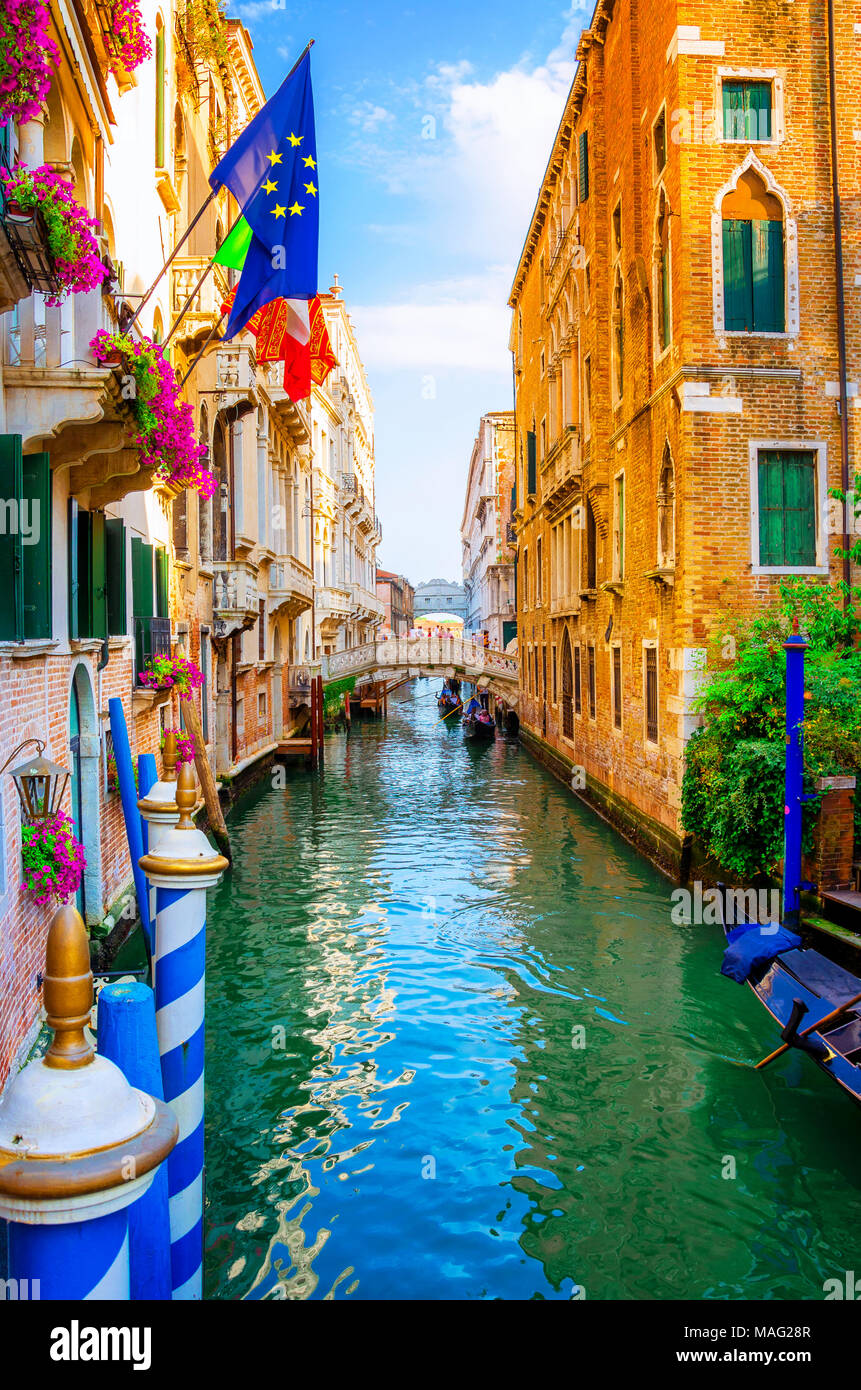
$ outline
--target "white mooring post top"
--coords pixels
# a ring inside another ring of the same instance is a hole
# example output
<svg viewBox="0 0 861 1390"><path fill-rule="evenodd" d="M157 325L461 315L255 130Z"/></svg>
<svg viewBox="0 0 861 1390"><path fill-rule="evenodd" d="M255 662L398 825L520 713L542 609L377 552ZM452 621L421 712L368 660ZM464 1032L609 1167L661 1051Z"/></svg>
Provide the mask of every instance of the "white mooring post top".
<svg viewBox="0 0 861 1390"><path fill-rule="evenodd" d="M213 849L204 833L195 827L191 819L191 814L197 799L195 774L191 764L185 763L180 768L176 785L176 802L180 815L179 822L165 833L152 853L143 856L139 863L151 884L156 886L175 888L207 888L215 885L229 866L227 859Z"/></svg>
<svg viewBox="0 0 861 1390"><path fill-rule="evenodd" d="M164 1103L131 1086L116 1064L96 1054L84 1031L92 1007L93 985L86 928L76 908L67 905L56 912L47 937L43 1000L54 1039L44 1056L26 1065L10 1084L0 1106L0 1217L23 1224L63 1224L91 1219L128 1206L147 1190L160 1163L175 1145L178 1132L176 1121Z"/></svg>

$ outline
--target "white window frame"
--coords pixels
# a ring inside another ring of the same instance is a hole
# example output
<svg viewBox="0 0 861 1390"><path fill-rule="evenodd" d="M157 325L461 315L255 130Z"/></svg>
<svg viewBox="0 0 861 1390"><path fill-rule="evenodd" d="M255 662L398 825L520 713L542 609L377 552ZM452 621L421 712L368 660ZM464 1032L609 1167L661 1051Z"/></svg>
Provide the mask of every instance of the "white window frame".
<svg viewBox="0 0 861 1390"><path fill-rule="evenodd" d="M796 338L800 332L800 307L797 224L792 212L791 200L751 147L746 157L715 195L712 213L712 227L713 326L715 335L719 340L788 340ZM777 197L783 206L785 260L784 267L785 293L785 329L780 332L747 332L743 330L727 330L724 324L723 222L722 207L725 197L734 190L743 174L751 167L759 174L765 183L768 192Z"/></svg>
<svg viewBox="0 0 861 1390"><path fill-rule="evenodd" d="M610 723L611 733L617 737L623 737L625 723L623 694L624 696L623 662L622 639L614 639L609 643L610 655L610 686L611 690ZM620 697L621 723L617 726L615 720L615 708L616 688L615 665L613 653L618 650L620 654L620 688L619 693Z"/></svg>
<svg viewBox="0 0 861 1390"><path fill-rule="evenodd" d="M753 575L820 575L827 576L830 572L828 563L827 444L820 440L796 439L790 440L749 439L750 526L751 571ZM758 457L760 451L787 451L815 453L816 482L815 493L817 510L816 525L816 543L817 565L810 567L764 566L759 563L759 535Z"/></svg>
<svg viewBox="0 0 861 1390"><path fill-rule="evenodd" d="M667 118L666 102L662 102L651 124L650 131L650 139L653 188L657 187L662 181L666 173L669 162L670 133ZM665 147L665 161L660 171L656 168L655 145L655 129L663 115L664 121Z"/></svg>
<svg viewBox="0 0 861 1390"><path fill-rule="evenodd" d="M626 537L625 513L626 507L626 471L624 468L617 471L613 478L612 554L612 578L614 582L624 583L626 571L625 559ZM617 484L621 478L622 484L622 504L621 527L618 511L618 491ZM619 538L617 567L616 541L617 533Z"/></svg>
<svg viewBox="0 0 861 1390"><path fill-rule="evenodd" d="M661 730L661 715L659 698L660 694L660 672L659 643L657 639L642 639L642 685L643 693L642 732L644 745L656 748L660 746ZM647 668L646 650L655 650L656 654L657 703L657 738L653 741L648 734Z"/></svg>
<svg viewBox="0 0 861 1390"><path fill-rule="evenodd" d="M757 145L766 148L778 146L785 141L784 81L775 69L760 69L719 67L715 74L715 109L717 143L727 146ZM772 86L772 134L770 139L751 141L746 137L740 140L728 139L724 133L723 84L725 80L738 81L770 82Z"/></svg>
<svg viewBox="0 0 861 1390"><path fill-rule="evenodd" d="M653 325L653 360L656 365L671 353L673 345L673 331L674 327L672 281L673 260L672 241L672 218L669 199L662 178L659 178L656 188L656 198L654 223L655 247L658 246L657 237L662 194L667 212L667 245L669 288L669 317L666 347L660 347L658 320L657 311L652 315ZM653 304L657 306L659 295L661 291L659 258L653 254L652 286Z"/></svg>

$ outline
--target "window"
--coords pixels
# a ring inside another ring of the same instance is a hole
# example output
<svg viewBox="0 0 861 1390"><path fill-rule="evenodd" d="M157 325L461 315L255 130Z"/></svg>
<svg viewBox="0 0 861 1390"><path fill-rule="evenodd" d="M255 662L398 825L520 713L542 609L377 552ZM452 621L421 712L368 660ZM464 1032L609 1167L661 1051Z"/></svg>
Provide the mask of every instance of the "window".
<svg viewBox="0 0 861 1390"><path fill-rule="evenodd" d="M587 677L588 697L589 717L594 720L596 716L596 659L594 646L588 646L587 651Z"/></svg>
<svg viewBox="0 0 861 1390"><path fill-rule="evenodd" d="M542 464L546 456L547 448L547 423L546 418L543 418L540 424L540 460Z"/></svg>
<svg viewBox="0 0 861 1390"><path fill-rule="evenodd" d="M657 563L660 568L673 568L675 564L675 498L673 461L667 444L664 453L658 491L658 532Z"/></svg>
<svg viewBox="0 0 861 1390"><path fill-rule="evenodd" d="M584 384L583 417L584 440L590 438L591 432L591 401L592 397L591 358L587 356L584 363Z"/></svg>
<svg viewBox="0 0 861 1390"><path fill-rule="evenodd" d="M534 429L527 432L527 495L534 496L536 491L537 479L536 436Z"/></svg>
<svg viewBox="0 0 861 1390"><path fill-rule="evenodd" d="M540 606L542 599L542 581L543 575L542 554L543 548L542 539L539 537L536 544L536 564L535 587L535 602L536 606Z"/></svg>
<svg viewBox="0 0 861 1390"><path fill-rule="evenodd" d="M621 254L622 244L622 219L621 200L615 206L612 216L612 225L613 255L615 260Z"/></svg>
<svg viewBox="0 0 861 1390"><path fill-rule="evenodd" d="M666 198L661 189L656 227L655 248L656 290L656 317L657 349L660 354L669 346L671 338L671 298L669 234L670 216Z"/></svg>
<svg viewBox="0 0 861 1390"><path fill-rule="evenodd" d="M581 650L579 644L574 650L574 712L578 715L582 715L582 689L581 666Z"/></svg>
<svg viewBox="0 0 861 1390"><path fill-rule="evenodd" d="M750 168L739 179L737 186L722 203L724 308L724 328L732 332L783 333L786 326L785 297L785 248L782 204L776 196L768 192L760 175Z"/></svg>
<svg viewBox="0 0 861 1390"><path fill-rule="evenodd" d="M785 569L815 567L817 563L816 453L811 451L784 451L758 450L757 466L759 538L759 566Z"/></svg>
<svg viewBox="0 0 861 1390"><path fill-rule="evenodd" d="M726 80L722 82L723 105L723 128L725 140L745 143L770 142L772 138L773 122L773 89L771 80Z"/></svg>
<svg viewBox="0 0 861 1390"><path fill-rule="evenodd" d="M20 435L0 435L0 602L0 639L12 641L48 639L52 636L51 587L52 519L52 482L49 454L40 453L23 456Z"/></svg>
<svg viewBox="0 0 861 1390"><path fill-rule="evenodd" d="M646 737L649 742L658 743L658 688L657 649L653 647L647 647L644 654L645 666L645 700L646 722Z"/></svg>
<svg viewBox="0 0 861 1390"><path fill-rule="evenodd" d="M587 501L586 506L586 589L595 590L597 586L597 531L594 513L591 502Z"/></svg>
<svg viewBox="0 0 861 1390"><path fill-rule="evenodd" d="M666 116L665 110L662 110L653 127L653 141L654 173L656 177L660 175L666 166L667 158L667 139Z"/></svg>
<svg viewBox="0 0 861 1390"><path fill-rule="evenodd" d="M612 359L614 403L620 405L624 390L624 306L621 270L617 267L615 277L612 304Z"/></svg>
<svg viewBox="0 0 861 1390"><path fill-rule="evenodd" d="M565 738L572 739L574 734L573 719L575 695L574 675L572 669L572 656L570 639L567 631L564 632L562 644L562 733ZM579 647L575 653L577 664L577 686L579 687ZM579 713L579 688L576 692Z"/></svg>
<svg viewBox="0 0 861 1390"><path fill-rule="evenodd" d="M266 657L266 603L264 598L258 599L258 657L259 661L265 661Z"/></svg>
<svg viewBox="0 0 861 1390"><path fill-rule="evenodd" d="M552 684L552 702L554 706L558 703L557 686L557 648L554 643L551 650Z"/></svg>
<svg viewBox="0 0 861 1390"><path fill-rule="evenodd" d="M625 484L624 473L620 473L614 480L613 542L613 578L619 580L624 579L625 565Z"/></svg>
<svg viewBox="0 0 861 1390"><path fill-rule="evenodd" d="M107 602L107 629L109 634L115 636L125 635L127 631L127 584L126 539L125 523L120 518L106 518L105 523L105 539Z"/></svg>
<svg viewBox="0 0 861 1390"><path fill-rule="evenodd" d="M622 726L622 659L621 646L617 645L611 649L612 663L613 705L613 723L616 730L621 730Z"/></svg>
<svg viewBox="0 0 861 1390"><path fill-rule="evenodd" d="M588 130L580 133L578 142L579 160L579 202L585 202L589 197L589 168L588 145Z"/></svg>
<svg viewBox="0 0 861 1390"><path fill-rule="evenodd" d="M180 559L188 559L188 528L187 524L188 502L189 489L183 489L172 501L172 529L174 550Z"/></svg>
<svg viewBox="0 0 861 1390"><path fill-rule="evenodd" d="M528 548L524 548L523 554L522 575L523 582L522 591L522 605L524 609L529 608L529 552Z"/></svg>
<svg viewBox="0 0 861 1390"><path fill-rule="evenodd" d="M75 499L69 499L68 514L69 638L108 638L106 529L104 512L80 510Z"/></svg>
<svg viewBox="0 0 861 1390"><path fill-rule="evenodd" d="M210 679L210 665L209 628L201 627L200 632L200 668L203 678L203 683L200 689L202 734L204 743L208 742L209 736L208 699Z"/></svg>
<svg viewBox="0 0 861 1390"><path fill-rule="evenodd" d="M259 692L258 697L258 723L261 730L265 733L267 726L267 698L265 692Z"/></svg>

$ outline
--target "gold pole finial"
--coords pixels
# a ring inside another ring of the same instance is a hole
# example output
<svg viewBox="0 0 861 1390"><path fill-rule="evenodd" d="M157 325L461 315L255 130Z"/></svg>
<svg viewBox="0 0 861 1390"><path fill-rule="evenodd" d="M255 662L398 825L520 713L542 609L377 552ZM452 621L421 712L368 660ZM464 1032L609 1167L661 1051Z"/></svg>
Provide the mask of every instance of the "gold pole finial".
<svg viewBox="0 0 861 1390"><path fill-rule="evenodd" d="M175 731L167 730L164 735L163 762L163 774L162 781L167 782L173 782L177 780L176 766L177 762L177 744Z"/></svg>
<svg viewBox="0 0 861 1390"><path fill-rule="evenodd" d="M44 1057L44 1065L61 1069L77 1069L93 1061L94 1049L85 1037L84 1028L88 1022L93 1001L93 977L90 967L88 935L82 917L73 905L64 905L55 913L47 936L43 998L48 1024L54 1031L54 1038Z"/></svg>
<svg viewBox="0 0 861 1390"><path fill-rule="evenodd" d="M197 787L194 766L189 762L183 762L180 767L177 780L176 804L180 811L180 817L176 829L194 829L191 813L197 801Z"/></svg>

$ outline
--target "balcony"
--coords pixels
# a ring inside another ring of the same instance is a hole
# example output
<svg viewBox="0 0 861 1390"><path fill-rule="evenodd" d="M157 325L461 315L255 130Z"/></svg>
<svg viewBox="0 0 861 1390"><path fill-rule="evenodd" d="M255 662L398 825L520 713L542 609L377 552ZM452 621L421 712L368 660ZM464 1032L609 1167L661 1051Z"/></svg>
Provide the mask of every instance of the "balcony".
<svg viewBox="0 0 861 1390"><path fill-rule="evenodd" d="M339 627L350 618L353 612L352 589L331 586L325 586L317 591L315 598L316 615L322 637L334 637Z"/></svg>
<svg viewBox="0 0 861 1390"><path fill-rule="evenodd" d="M259 598L256 567L243 560L222 562L213 563L213 639L222 640L251 627L259 616Z"/></svg>
<svg viewBox="0 0 861 1390"><path fill-rule="evenodd" d="M283 388L284 366L282 362L274 362L261 367L265 381L267 394L273 411L294 443L299 445L309 443L311 436L309 402L293 402Z"/></svg>
<svg viewBox="0 0 861 1390"><path fill-rule="evenodd" d="M229 289L225 274L217 265L194 296L178 332L180 340L187 341L209 333L220 319L223 304ZM177 257L171 268L172 313L175 318L181 311L209 263L207 257Z"/></svg>
<svg viewBox="0 0 861 1390"><path fill-rule="evenodd" d="M282 557L272 564L269 574L269 606L272 613L279 612L288 617L293 618L311 607L313 599L313 579L310 569L293 557Z"/></svg>
<svg viewBox="0 0 861 1390"><path fill-rule="evenodd" d="M351 583L350 588L353 606L351 616L359 621L381 622L385 613L384 603L368 590L356 583Z"/></svg>
<svg viewBox="0 0 861 1390"><path fill-rule="evenodd" d="M549 517L558 513L580 492L582 479L582 461L580 447L580 432L578 424L565 427L549 452L542 466L542 490L546 512Z"/></svg>
<svg viewBox="0 0 861 1390"><path fill-rule="evenodd" d="M215 389L216 393L215 400L220 408L238 405L243 402L257 402L257 366L255 350L250 343L232 341L218 343L215 358L216 372Z"/></svg>
<svg viewBox="0 0 861 1390"><path fill-rule="evenodd" d="M23 299L28 297L36 282L25 251L21 244L21 230L18 219L11 216L6 209L4 201L2 216L0 220L0 313L6 312ZM0 164L5 168L7 163L5 154L0 147ZM0 139L7 138L4 127L0 134ZM46 262L46 272L51 271ZM41 222L41 214L36 216Z"/></svg>

